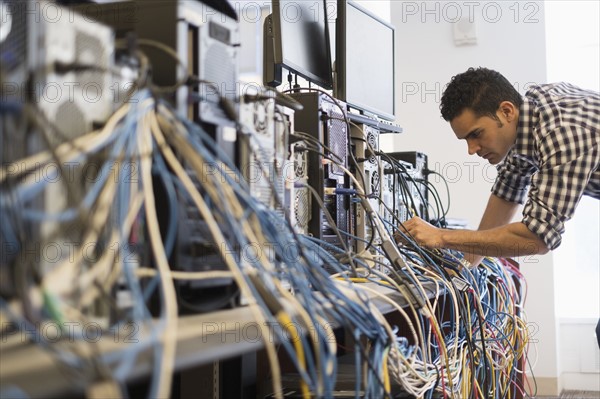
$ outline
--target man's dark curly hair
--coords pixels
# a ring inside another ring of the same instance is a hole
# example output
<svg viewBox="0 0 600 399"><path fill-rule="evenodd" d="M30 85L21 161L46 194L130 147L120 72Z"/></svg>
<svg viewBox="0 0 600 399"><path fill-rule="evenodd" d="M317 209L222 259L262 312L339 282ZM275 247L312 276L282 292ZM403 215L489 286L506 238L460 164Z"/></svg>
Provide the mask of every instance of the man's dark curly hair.
<svg viewBox="0 0 600 399"><path fill-rule="evenodd" d="M465 72L452 77L444 92L441 100L440 109L442 116L446 121L450 121L461 114L466 108L470 108L474 112L477 117L488 116L498 120L496 113L501 102L506 101L512 102L516 107L520 107L523 102L522 97L506 78L497 72L486 68L481 67L476 69L470 68Z"/></svg>

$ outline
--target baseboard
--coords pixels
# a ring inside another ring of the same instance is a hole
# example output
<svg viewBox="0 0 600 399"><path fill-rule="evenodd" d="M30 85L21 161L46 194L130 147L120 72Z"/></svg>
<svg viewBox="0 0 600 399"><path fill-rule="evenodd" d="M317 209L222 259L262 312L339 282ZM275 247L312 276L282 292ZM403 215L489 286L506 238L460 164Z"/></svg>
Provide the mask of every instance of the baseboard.
<svg viewBox="0 0 600 399"><path fill-rule="evenodd" d="M562 388L565 390L596 391L600 392L600 373L563 373L561 376L562 384Z"/></svg>
<svg viewBox="0 0 600 399"><path fill-rule="evenodd" d="M560 396L560 392L562 391L562 387L561 380L556 377L535 377L535 382L530 376L526 376L527 380L525 384L525 387L528 393L533 395L537 383L537 396L554 396L556 397Z"/></svg>

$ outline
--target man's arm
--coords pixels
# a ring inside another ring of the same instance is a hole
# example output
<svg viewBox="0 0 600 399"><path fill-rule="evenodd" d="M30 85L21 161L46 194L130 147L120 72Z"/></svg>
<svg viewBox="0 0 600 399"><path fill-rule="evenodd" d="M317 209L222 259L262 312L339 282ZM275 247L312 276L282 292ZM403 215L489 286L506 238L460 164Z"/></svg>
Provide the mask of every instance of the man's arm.
<svg viewBox="0 0 600 399"><path fill-rule="evenodd" d="M517 211L519 204L505 200L493 194L491 194L485 210L478 228L478 230L487 230L509 224L512 220ZM483 256L469 253L465 253L465 259L471 263L471 265L475 266L479 264L483 258Z"/></svg>
<svg viewBox="0 0 600 399"><path fill-rule="evenodd" d="M413 218L402 225L414 239L421 245L432 248L450 248L471 254L468 259L473 265L477 265L481 260L481 256L508 257L516 257L526 255L547 253L548 249L545 244L537 235L531 232L522 222L510 223L518 208L518 204L504 200L492 194L489 200L478 231L437 229L419 218Z"/></svg>
<svg viewBox="0 0 600 399"><path fill-rule="evenodd" d="M484 256L501 257L517 257L527 255L544 254L549 251L546 245L537 235L532 232L521 222L516 222L491 229L474 231L464 230L441 230L439 234L440 240L440 247L453 249Z"/></svg>
<svg viewBox="0 0 600 399"><path fill-rule="evenodd" d="M517 203L507 201L493 194L491 194L479 226L478 230L485 230L509 224L518 210L519 204Z"/></svg>

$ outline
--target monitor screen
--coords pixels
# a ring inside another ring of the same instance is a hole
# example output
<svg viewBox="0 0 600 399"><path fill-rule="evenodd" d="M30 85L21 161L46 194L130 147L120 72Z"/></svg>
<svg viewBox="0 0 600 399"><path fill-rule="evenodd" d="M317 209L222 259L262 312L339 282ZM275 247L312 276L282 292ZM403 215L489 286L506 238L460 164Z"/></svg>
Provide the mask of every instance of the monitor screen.
<svg viewBox="0 0 600 399"><path fill-rule="evenodd" d="M394 27L352 1L338 0L337 4L338 10L336 37L336 67L337 71L336 96L350 106L376 115L383 119L394 120L395 116L395 31Z"/></svg>
<svg viewBox="0 0 600 399"><path fill-rule="evenodd" d="M318 85L328 89L333 87L329 33L326 16L325 0L272 0L273 9L274 63L282 65L291 71Z"/></svg>

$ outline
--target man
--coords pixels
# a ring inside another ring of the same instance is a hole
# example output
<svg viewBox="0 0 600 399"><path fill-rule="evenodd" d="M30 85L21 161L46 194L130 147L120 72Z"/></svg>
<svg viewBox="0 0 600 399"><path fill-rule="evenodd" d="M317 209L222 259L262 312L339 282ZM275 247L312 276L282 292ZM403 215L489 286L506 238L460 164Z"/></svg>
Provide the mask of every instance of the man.
<svg viewBox="0 0 600 399"><path fill-rule="evenodd" d="M497 166L498 175L483 216L477 231L437 229L419 218L408 220L403 227L418 244L432 248L441 247L459 250L471 254L466 257L474 265L479 264L483 256L518 256L547 253L560 245L565 222L571 218L582 195L588 195L600 200L600 94L563 83L531 86L523 98L500 73L484 68L471 69L454 76L443 94L440 107L443 118L449 122L457 138L467 142L469 155L476 154ZM525 203L521 222L511 222L519 205ZM596 330L600 347L600 321Z"/></svg>

